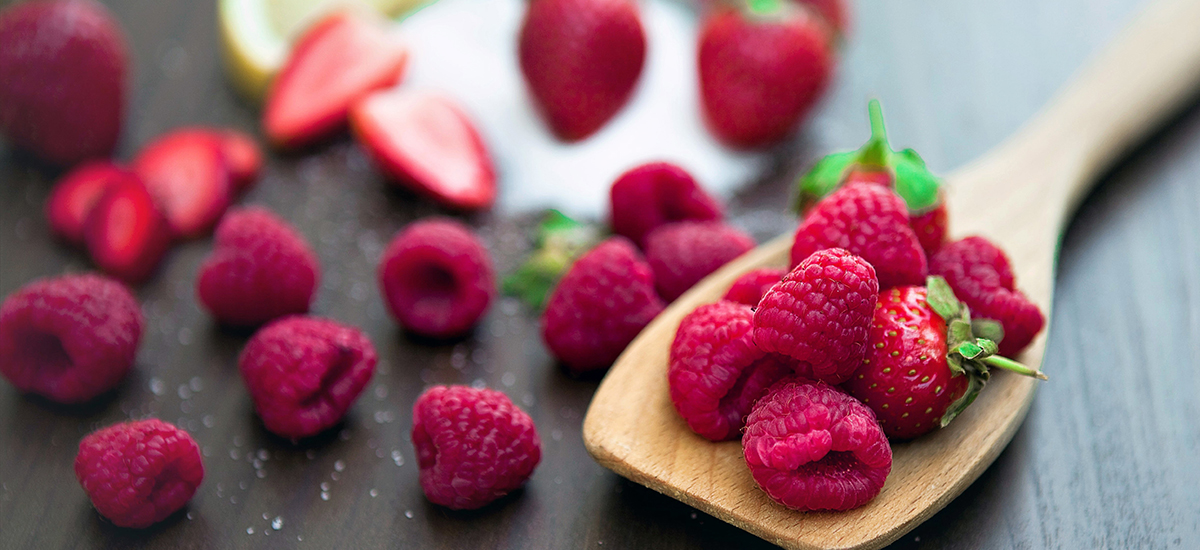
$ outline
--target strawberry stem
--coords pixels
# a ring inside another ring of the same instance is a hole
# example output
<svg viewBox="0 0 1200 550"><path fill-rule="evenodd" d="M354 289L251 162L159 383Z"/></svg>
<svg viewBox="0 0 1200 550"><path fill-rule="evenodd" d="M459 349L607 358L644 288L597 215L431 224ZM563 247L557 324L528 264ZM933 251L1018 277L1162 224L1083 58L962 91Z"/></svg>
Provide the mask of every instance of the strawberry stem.
<svg viewBox="0 0 1200 550"><path fill-rule="evenodd" d="M857 163L864 166L885 169L889 168L889 158L892 152L888 140L880 102L876 99L872 99L869 103L869 116L871 128L871 136L869 140L859 151Z"/></svg>
<svg viewBox="0 0 1200 550"><path fill-rule="evenodd" d="M1047 376L1039 370L1027 366L1015 361L1002 356L992 355L981 360L989 366L1000 368L1019 374L1036 378L1040 380L1048 380Z"/></svg>

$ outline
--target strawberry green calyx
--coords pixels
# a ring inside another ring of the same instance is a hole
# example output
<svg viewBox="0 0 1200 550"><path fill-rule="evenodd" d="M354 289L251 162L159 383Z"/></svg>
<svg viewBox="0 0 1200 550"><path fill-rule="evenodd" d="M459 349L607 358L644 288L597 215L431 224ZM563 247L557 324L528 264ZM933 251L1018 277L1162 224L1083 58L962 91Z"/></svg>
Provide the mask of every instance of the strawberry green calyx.
<svg viewBox="0 0 1200 550"><path fill-rule="evenodd" d="M785 0L746 0L745 3L750 14L760 17L772 17L777 15L785 10Z"/></svg>
<svg viewBox="0 0 1200 550"><path fill-rule="evenodd" d="M930 276L927 280L927 300L931 308L947 323L947 364L954 377L968 375L968 386L963 396L950 405L940 421L942 428L947 425L973 402L990 378L989 367L1000 368L1042 380L1047 380L1046 375L1035 369L998 355L997 341L1004 336L999 324L989 320L972 320L967 306L959 301L946 281L940 276ZM997 340L980 336L985 334L997 338Z"/></svg>
<svg viewBox="0 0 1200 550"><path fill-rule="evenodd" d="M869 103L869 115L871 126L871 137L862 147L855 151L833 153L819 160L809 172L802 176L797 185L795 210L802 211L839 187L851 171L886 172L890 174L894 189L906 202L911 215L920 215L935 209L940 203L941 181L928 170L922 158L912 148L897 152L890 148L880 102L872 99Z"/></svg>
<svg viewBox="0 0 1200 550"><path fill-rule="evenodd" d="M535 249L518 269L503 280L502 289L505 294L519 298L534 309L541 309L550 291L561 276L580 255L599 241L601 236L596 227L576 221L556 210L549 210L536 230Z"/></svg>

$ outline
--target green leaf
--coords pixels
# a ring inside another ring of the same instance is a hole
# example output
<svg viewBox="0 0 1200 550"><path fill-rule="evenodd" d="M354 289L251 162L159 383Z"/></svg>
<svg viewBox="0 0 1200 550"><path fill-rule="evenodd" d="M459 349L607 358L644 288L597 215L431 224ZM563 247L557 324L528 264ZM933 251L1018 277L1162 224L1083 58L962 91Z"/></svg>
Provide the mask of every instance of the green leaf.
<svg viewBox="0 0 1200 550"><path fill-rule="evenodd" d="M784 10L785 6L782 0L746 0L746 4L751 14L755 16L772 16L777 14Z"/></svg>
<svg viewBox="0 0 1200 550"><path fill-rule="evenodd" d="M974 401L987 382L988 376L985 371L982 375L972 376L968 379L968 386L964 395L950 405L940 421L940 427L945 427Z"/></svg>
<svg viewBox="0 0 1200 550"><path fill-rule="evenodd" d="M966 359L971 360L975 359L984 353L983 348L971 341L967 341L958 345L958 346L954 351Z"/></svg>
<svg viewBox="0 0 1200 550"><path fill-rule="evenodd" d="M956 377L965 374L966 372L963 366L963 361L962 357L954 353L948 353L946 358L948 367L952 373L952 377Z"/></svg>
<svg viewBox="0 0 1200 550"><path fill-rule="evenodd" d="M972 332L978 337L987 339L997 343L1001 342L1004 337L1003 325L996 321L989 319L981 319L971 318Z"/></svg>
<svg viewBox="0 0 1200 550"><path fill-rule="evenodd" d="M534 239L535 249L516 271L504 278L501 288L506 295L517 297L534 309L540 309L551 290L561 276L577 257L600 240L600 232L596 227L578 222L556 210L550 210L539 225Z"/></svg>
<svg viewBox="0 0 1200 550"><path fill-rule="evenodd" d="M927 293L927 303L948 323L962 316L962 307L949 285L942 276L929 276L926 281Z"/></svg>
<svg viewBox="0 0 1200 550"><path fill-rule="evenodd" d="M962 344L969 343L973 343L974 338L970 328L970 324L960 319L955 319L948 324L947 331L947 345L950 350L957 350Z"/></svg>
<svg viewBox="0 0 1200 550"><path fill-rule="evenodd" d="M929 211L937 207L941 200L942 181L926 168L924 160L912 149L906 149L893 155L891 161L891 167L894 173L894 185L896 193L904 199L911 213L918 215Z"/></svg>
<svg viewBox="0 0 1200 550"><path fill-rule="evenodd" d="M845 173L855 161L857 151L831 153L818 161L797 183L797 190L792 204L793 211L799 214L807 210L810 206L834 191L841 183Z"/></svg>

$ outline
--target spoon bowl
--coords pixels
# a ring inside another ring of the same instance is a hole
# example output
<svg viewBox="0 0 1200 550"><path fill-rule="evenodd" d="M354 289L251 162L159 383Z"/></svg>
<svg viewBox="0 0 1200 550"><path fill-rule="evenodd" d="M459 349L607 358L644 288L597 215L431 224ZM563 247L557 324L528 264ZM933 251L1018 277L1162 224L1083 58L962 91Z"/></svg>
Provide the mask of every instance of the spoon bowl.
<svg viewBox="0 0 1200 550"><path fill-rule="evenodd" d="M977 400L947 427L908 442L893 443L893 468L880 494L865 506L844 512L796 512L774 502L752 481L738 441L713 443L691 432L669 400L666 372L669 349L680 320L698 306L717 301L740 274L758 267L787 267L792 236L789 232L740 257L700 282L657 317L620 356L596 392L583 424L584 443L598 463L629 479L670 496L772 542L791 549L872 549L891 543L950 503L994 461L1022 423L1035 395L1036 380L997 370ZM1189 101L1200 83L1200 35L1193 27L1200 19L1200 0L1167 0L1155 3L1070 83L1034 120L996 150L948 177L947 204L954 236L984 235L1009 253L1020 288L1045 311L1050 311L1057 254L1062 232L1079 202L1104 169ZM1044 331L1017 360L1054 375L1042 361L1047 336Z"/></svg>

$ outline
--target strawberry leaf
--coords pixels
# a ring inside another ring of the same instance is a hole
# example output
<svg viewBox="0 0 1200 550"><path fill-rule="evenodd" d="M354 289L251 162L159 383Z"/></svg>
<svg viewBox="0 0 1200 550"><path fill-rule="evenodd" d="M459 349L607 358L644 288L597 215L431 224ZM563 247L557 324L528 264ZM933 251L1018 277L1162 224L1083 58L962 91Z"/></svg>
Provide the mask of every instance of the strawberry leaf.
<svg viewBox="0 0 1200 550"><path fill-rule="evenodd" d="M868 170L891 172L893 183L893 189L905 201L911 215L921 215L934 209L941 203L943 182L927 168L924 160L912 149L893 151L888 140L881 107L878 100L871 100L869 104L869 115L871 126L871 138L858 150L832 153L822 158L797 182L792 207L797 213L801 213L842 184L848 172L858 166Z"/></svg>
<svg viewBox="0 0 1200 550"><path fill-rule="evenodd" d="M792 208L795 213L800 214L824 197L834 191L841 183L846 172L855 162L857 155L856 151L831 153L818 161L799 181L797 185L797 191L792 201Z"/></svg>
<svg viewBox="0 0 1200 550"><path fill-rule="evenodd" d="M940 420L940 426L944 428L972 403L976 399L988 380L989 375L985 368L984 372L970 374L968 380L968 386L964 395L950 405Z"/></svg>
<svg viewBox="0 0 1200 550"><path fill-rule="evenodd" d="M894 184L896 193L904 199L912 216L923 214L936 208L940 202L940 190L942 186L942 181L926 168L925 163L921 157L912 149L906 149L898 153L893 154L891 158L891 167L894 173Z"/></svg>
<svg viewBox="0 0 1200 550"><path fill-rule="evenodd" d="M972 318L971 320L972 330L975 335L980 338L985 338L999 344L1004 338L1003 325L996 321L989 319Z"/></svg>
<svg viewBox="0 0 1200 550"><path fill-rule="evenodd" d="M505 278L502 284L502 290L505 294L519 298L532 308L540 310L557 281L578 256L600 240L600 231L596 227L576 221L556 210L549 210L537 229L535 239L535 249L516 271Z"/></svg>
<svg viewBox="0 0 1200 550"><path fill-rule="evenodd" d="M931 307L948 325L957 319L961 318L964 309L947 282L940 276L929 276L927 280L927 301Z"/></svg>

